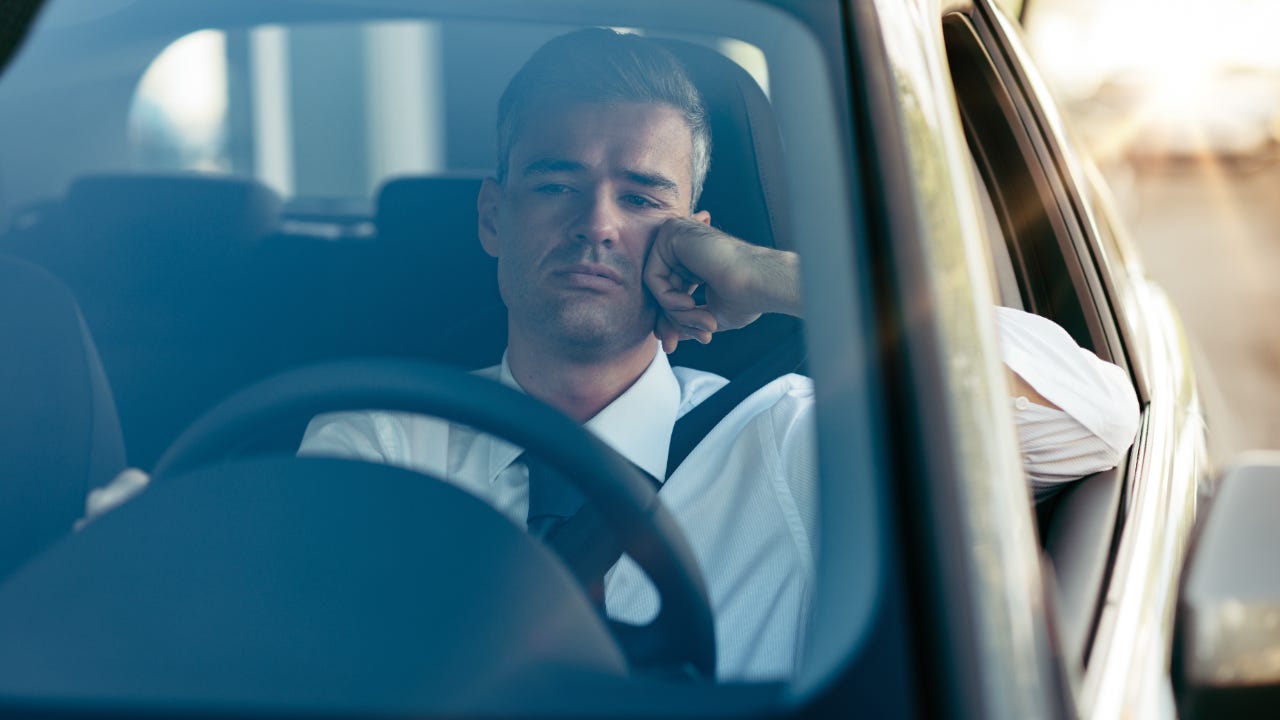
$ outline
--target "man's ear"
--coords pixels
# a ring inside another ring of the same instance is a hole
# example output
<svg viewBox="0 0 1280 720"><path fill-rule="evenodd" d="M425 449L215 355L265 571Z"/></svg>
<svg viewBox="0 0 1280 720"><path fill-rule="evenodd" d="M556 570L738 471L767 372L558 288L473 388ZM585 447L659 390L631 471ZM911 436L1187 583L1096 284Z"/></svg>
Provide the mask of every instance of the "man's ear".
<svg viewBox="0 0 1280 720"><path fill-rule="evenodd" d="M495 178L485 178L477 198L478 224L478 232L481 245L487 254L498 258L500 245L498 222L502 189Z"/></svg>
<svg viewBox="0 0 1280 720"><path fill-rule="evenodd" d="M690 215L691 219L709 226L711 221L710 212L702 210Z"/></svg>

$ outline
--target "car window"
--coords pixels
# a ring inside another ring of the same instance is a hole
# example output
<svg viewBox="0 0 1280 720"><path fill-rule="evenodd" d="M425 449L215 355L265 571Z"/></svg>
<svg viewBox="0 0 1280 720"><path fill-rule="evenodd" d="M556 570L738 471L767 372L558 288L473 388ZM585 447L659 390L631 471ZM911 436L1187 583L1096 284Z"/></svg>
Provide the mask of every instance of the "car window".
<svg viewBox="0 0 1280 720"><path fill-rule="evenodd" d="M983 10L968 15L954 14L944 20L948 57L966 138L984 188L992 200L1012 261L1011 266L1030 311L1052 318L1068 330L1082 346L1125 367L1127 363L1116 340L1115 322L1094 270L1081 260L1078 249L1090 235L1075 217L1069 186L1059 175L1048 149L1053 142L1040 132L1033 105L1019 90L1020 84L1010 65L1001 60L1007 51ZM1129 465L1122 461L1119 467L1090 476L1036 508L1040 539L1054 571L1054 615L1069 662L1068 673L1083 672L1103 604L1113 544L1123 520L1121 504Z"/></svg>
<svg viewBox="0 0 1280 720"><path fill-rule="evenodd" d="M1093 345L1071 276L1070 263L1063 257L1063 243L1070 237L1055 194L1037 160L1031 141L1022 129L1017 108L968 20L954 15L943 26L948 40L949 60L968 139L985 184L1002 217L1002 224L1032 311L1053 318L1087 348Z"/></svg>
<svg viewBox="0 0 1280 720"><path fill-rule="evenodd" d="M489 171L494 163L492 140L485 131L495 110L484 103L497 97L515 65L543 39L568 28L548 28L535 32L464 21L404 20L257 26L245 29L197 31L172 42L147 66L134 95L128 117L131 166L144 171L204 170L246 175L263 182L296 206L341 203L368 210L368 199L389 177ZM741 65L768 94L768 66L759 47L730 37L684 35ZM495 34L509 36L514 42L505 59L476 63L461 39ZM465 93L460 92L459 67L467 67Z"/></svg>
<svg viewBox="0 0 1280 720"><path fill-rule="evenodd" d="M971 165L974 184L980 204L980 220L982 224L984 237L991 254L993 269L993 292L1003 306L1024 309L1021 293L1004 231L989 190L974 158L971 154L967 157Z"/></svg>
<svg viewBox="0 0 1280 720"><path fill-rule="evenodd" d="M850 661L878 611L885 546L876 509L884 475L876 358L855 257L865 239L852 231L848 161L830 148L843 146L843 68L828 63L819 39L791 15L746 2L577 3L385 3L377 9L346 1L231 3L217 8L119 3L88 10L82 2L53 0L0 88L0 252L38 265L72 289L112 391L130 467L151 473L183 431L220 400L275 375L319 362L378 357L427 361L501 380L509 322L496 262L479 243L477 197L496 170L496 108L504 88L527 57L553 37L587 27L615 28L666 43L688 68L709 106L713 128L711 169L700 205L718 228L751 242L797 250L815 269L805 280L814 297L838 298L806 310L804 321L770 314L745 330L723 333L705 347L683 342L671 364L732 380L780 345L794 342L805 361L793 395L810 399L837 383L804 447L783 446L755 466L811 458L814 484L788 489L778 475L765 496L744 495L733 502L772 504L783 534L753 536L762 555L799 542L814 582L770 612L798 626L794 637L761 639L794 653L795 674L743 663L734 679L767 689L793 680L800 698ZM245 440L242 456L294 454L311 420L294 418ZM476 459L447 447L438 474L447 476ZM394 446L400 436L378 416L369 435ZM749 87L753 117L733 103L740 87ZM796 498L778 509L774 493Z"/></svg>

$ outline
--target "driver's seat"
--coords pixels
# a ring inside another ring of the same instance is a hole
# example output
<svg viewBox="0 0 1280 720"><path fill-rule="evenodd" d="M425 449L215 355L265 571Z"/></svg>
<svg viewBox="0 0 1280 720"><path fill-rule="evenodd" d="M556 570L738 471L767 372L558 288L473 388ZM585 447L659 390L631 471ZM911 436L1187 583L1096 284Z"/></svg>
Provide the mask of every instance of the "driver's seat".
<svg viewBox="0 0 1280 720"><path fill-rule="evenodd" d="M684 41L666 39L659 41L681 61L687 74L700 93L709 118L712 136L712 160L698 208L710 212L712 225L736 237L758 245L790 250L795 247L790 233L789 206L783 170L782 142L771 104L760 86L741 66L710 48ZM799 319L768 314L749 327L717 334L708 346L685 341L673 355L671 364L705 369L733 379L781 343L801 343Z"/></svg>

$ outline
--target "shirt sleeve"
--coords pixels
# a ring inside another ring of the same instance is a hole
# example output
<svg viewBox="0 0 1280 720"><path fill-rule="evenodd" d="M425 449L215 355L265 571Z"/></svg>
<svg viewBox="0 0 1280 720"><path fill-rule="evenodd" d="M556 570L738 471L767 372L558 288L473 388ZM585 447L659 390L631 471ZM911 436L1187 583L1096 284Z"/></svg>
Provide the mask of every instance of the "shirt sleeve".
<svg viewBox="0 0 1280 720"><path fill-rule="evenodd" d="M1139 419L1137 396L1127 375L1121 368L1078 346L1065 330L1046 318L1010 308L997 307L995 315L1004 363L1046 399L1062 410L1041 406L1020 397L1011 400L1025 468L1037 498L1050 494L1062 483L1117 466L1135 437Z"/></svg>

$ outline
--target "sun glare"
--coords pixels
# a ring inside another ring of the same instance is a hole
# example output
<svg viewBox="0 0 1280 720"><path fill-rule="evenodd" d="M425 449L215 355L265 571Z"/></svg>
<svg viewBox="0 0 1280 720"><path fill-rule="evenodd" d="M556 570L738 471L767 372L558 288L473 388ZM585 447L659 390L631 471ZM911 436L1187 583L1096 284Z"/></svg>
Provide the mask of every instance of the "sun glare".
<svg viewBox="0 0 1280 720"><path fill-rule="evenodd" d="M206 30L190 34L172 44L149 67L139 84L130 115L130 130L137 146L152 148L163 147L186 158L184 166L190 169L218 169L221 152L220 144L227 115L228 97L225 35L220 31Z"/></svg>
<svg viewBox="0 0 1280 720"><path fill-rule="evenodd" d="M1255 0L1223 0L1210 8L1190 0L1044 0L1033 5L1035 15L1027 21L1029 42L1051 84L1061 93L1068 106L1084 107L1082 130L1098 154L1128 151L1187 154L1240 153L1271 143L1273 119L1280 116L1280 46L1269 35L1280 20L1280 3Z"/></svg>

